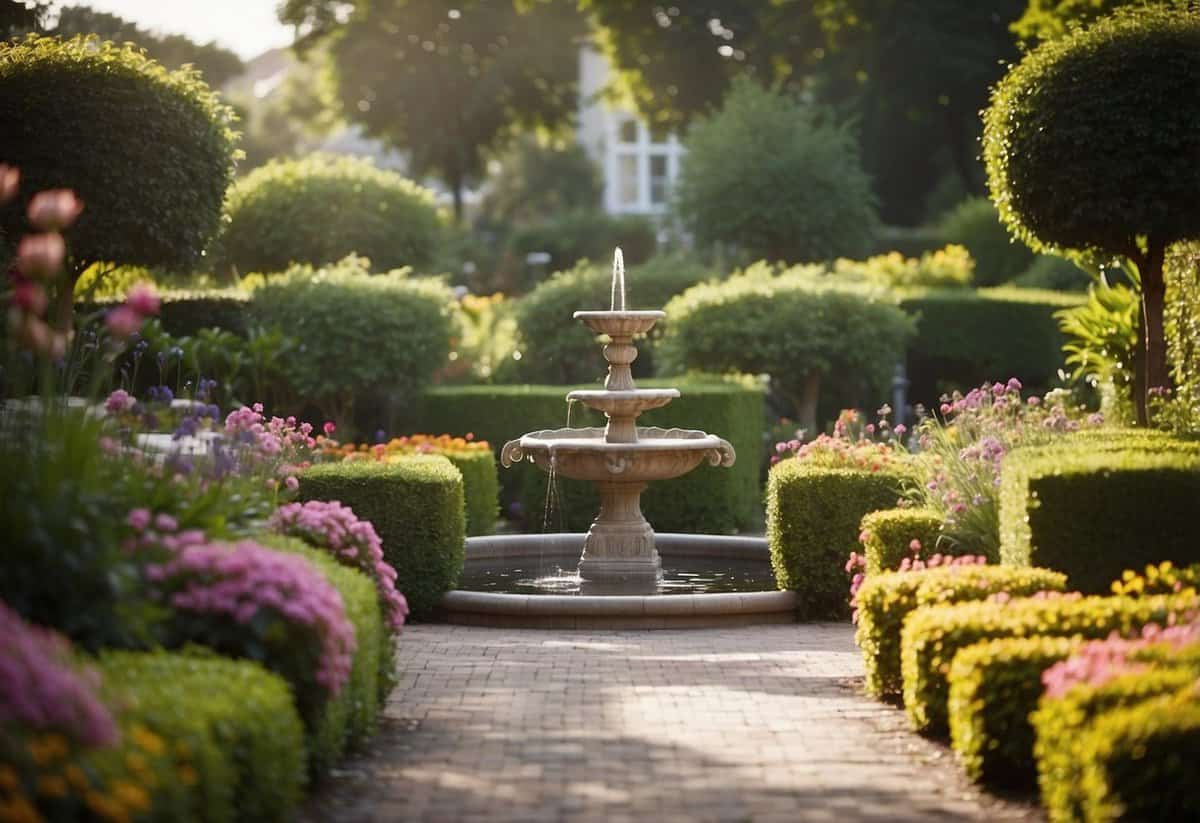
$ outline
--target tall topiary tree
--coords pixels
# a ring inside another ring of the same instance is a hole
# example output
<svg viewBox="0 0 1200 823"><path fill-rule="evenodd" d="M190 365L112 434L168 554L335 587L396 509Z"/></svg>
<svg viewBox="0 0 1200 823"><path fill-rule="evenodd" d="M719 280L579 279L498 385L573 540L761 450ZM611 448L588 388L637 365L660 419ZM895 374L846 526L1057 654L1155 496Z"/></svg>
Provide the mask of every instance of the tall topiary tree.
<svg viewBox="0 0 1200 823"><path fill-rule="evenodd" d="M734 81L721 110L691 126L685 144L688 151L682 162L675 203L679 217L701 244L723 243L741 249L749 259L766 258L775 261L800 262L865 255L877 224L871 181L861 166L856 135L847 125L834 121L828 111L804 105L784 94L768 90L744 76Z"/></svg>
<svg viewBox="0 0 1200 823"><path fill-rule="evenodd" d="M1200 15L1148 7L1101 20L1089 28L1043 44L1012 69L994 91L991 107L985 113L984 154L992 197L1009 229L1036 250L1074 249L1100 258L1125 257L1141 275L1142 309L1138 332L1137 403L1139 421L1146 421L1146 389L1169 384L1163 321L1165 287L1162 268L1167 247L1177 241L1200 236L1200 73Z"/></svg>
<svg viewBox="0 0 1200 823"><path fill-rule="evenodd" d="M94 38L59 39L33 36L0 49L0 161L20 168L24 198L46 189L72 188L86 206L69 233L71 282L92 263L101 262L184 269L195 265L218 228L225 191L233 176L236 155L232 113L190 68L170 73L135 47L101 43ZM0 209L0 232L9 244L27 230L25 200L19 199ZM73 284L60 295L60 322L69 322Z"/></svg>

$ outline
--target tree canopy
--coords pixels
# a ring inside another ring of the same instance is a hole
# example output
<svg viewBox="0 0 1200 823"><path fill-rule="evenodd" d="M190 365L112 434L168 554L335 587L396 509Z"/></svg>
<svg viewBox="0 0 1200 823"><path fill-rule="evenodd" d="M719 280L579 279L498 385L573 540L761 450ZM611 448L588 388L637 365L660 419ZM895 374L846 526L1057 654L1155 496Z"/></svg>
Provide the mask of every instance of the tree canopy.
<svg viewBox="0 0 1200 823"><path fill-rule="evenodd" d="M1029 0L1029 4L1023 15L1011 25L1011 29L1022 41L1031 42L1050 39L1064 35L1074 27L1087 25L1122 8L1131 7L1159 6L1188 7L1189 0Z"/></svg>

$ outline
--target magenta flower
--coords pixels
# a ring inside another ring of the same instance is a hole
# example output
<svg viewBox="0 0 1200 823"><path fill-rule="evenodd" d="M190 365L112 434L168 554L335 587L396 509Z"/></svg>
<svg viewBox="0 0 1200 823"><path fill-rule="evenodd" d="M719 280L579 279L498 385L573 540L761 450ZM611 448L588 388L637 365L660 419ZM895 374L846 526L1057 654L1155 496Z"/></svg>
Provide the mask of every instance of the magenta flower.
<svg viewBox="0 0 1200 823"><path fill-rule="evenodd" d="M156 315L160 312L161 302L152 285L145 283L139 283L130 289L126 297L125 305L143 317Z"/></svg>
<svg viewBox="0 0 1200 823"><path fill-rule="evenodd" d="M127 305L121 305L109 311L105 319L106 326L110 334L115 338L121 340L126 339L139 329L143 322L143 317Z"/></svg>
<svg viewBox="0 0 1200 823"><path fill-rule="evenodd" d="M31 224L44 231L59 231L71 225L83 210L83 203L71 189L53 189L39 192L32 197L28 207L27 215Z"/></svg>

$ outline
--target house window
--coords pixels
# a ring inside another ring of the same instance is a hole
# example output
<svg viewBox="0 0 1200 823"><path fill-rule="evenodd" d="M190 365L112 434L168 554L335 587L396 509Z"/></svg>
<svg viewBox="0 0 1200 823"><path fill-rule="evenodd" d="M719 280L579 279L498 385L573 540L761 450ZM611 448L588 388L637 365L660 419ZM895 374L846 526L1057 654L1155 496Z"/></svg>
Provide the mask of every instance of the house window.
<svg viewBox="0 0 1200 823"><path fill-rule="evenodd" d="M630 119L626 119L619 124L618 130L619 142L630 144L636 144L638 141L638 124L636 120Z"/></svg>
<svg viewBox="0 0 1200 823"><path fill-rule="evenodd" d="M637 206L639 199L638 157L633 154L623 154L618 156L617 178L617 186L619 203L623 206Z"/></svg>
<svg viewBox="0 0 1200 823"><path fill-rule="evenodd" d="M669 189L668 157L664 154L654 154L649 156L649 198L652 205L658 206L666 203Z"/></svg>

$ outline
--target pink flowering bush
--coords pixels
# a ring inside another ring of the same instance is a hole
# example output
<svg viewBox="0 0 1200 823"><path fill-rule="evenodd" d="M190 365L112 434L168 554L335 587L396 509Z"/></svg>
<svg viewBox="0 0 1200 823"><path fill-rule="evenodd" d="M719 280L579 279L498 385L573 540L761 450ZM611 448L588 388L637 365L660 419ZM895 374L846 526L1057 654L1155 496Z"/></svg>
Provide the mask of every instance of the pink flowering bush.
<svg viewBox="0 0 1200 823"><path fill-rule="evenodd" d="M229 414L225 419L224 433L235 446L240 446L239 457L244 470L255 471L265 476L268 484L282 482L288 491L295 491L298 484L295 474L310 463L317 444L312 436L313 426L306 422L298 423L295 417L281 418L277 417L265 418L261 402L249 407L243 406Z"/></svg>
<svg viewBox="0 0 1200 823"><path fill-rule="evenodd" d="M923 559L921 553L923 549L921 541L914 538L909 545L909 554L901 559L897 572L912 572L945 567L986 565L988 561L987 557L970 555L952 556L936 552ZM852 610L852 622L858 623L858 610L857 595L866 579L867 565L867 555L852 551L845 566L847 574L851 575L850 590L850 603ZM860 535L860 542L866 542L866 533Z"/></svg>
<svg viewBox="0 0 1200 823"><path fill-rule="evenodd" d="M228 655L258 660L291 682L305 717L329 697L336 696L349 677L357 639L337 590L304 558L267 549L249 540L233 544L194 542L185 540L165 561L149 565L145 572L158 600L174 610L167 631L168 645L177 646L196 641Z"/></svg>
<svg viewBox="0 0 1200 823"><path fill-rule="evenodd" d="M797 431L797 437L775 443L776 454L771 457L772 465L788 455L812 465L825 468L854 468L877 472L894 466L906 458L902 440L908 429L903 425L890 426L887 417L892 411L886 405L879 410L878 423L865 423L861 414L853 409L842 410L831 434L822 434L807 443L800 439L801 432Z"/></svg>
<svg viewBox="0 0 1200 823"><path fill-rule="evenodd" d="M1163 627L1152 624L1145 626L1137 638L1125 638L1115 633L1106 639L1085 643L1067 659L1051 666L1042 675L1046 698L1053 700L1061 697L1077 685L1086 684L1092 687L1099 687L1123 675L1149 670L1153 664L1146 659L1139 659L1148 649L1155 648L1167 651L1176 651L1200 642L1200 621Z"/></svg>
<svg viewBox="0 0 1200 823"><path fill-rule="evenodd" d="M57 732L86 747L110 746L117 742L118 732L113 717L97 695L100 680L94 671L76 664L71 658L71 649L66 639L52 631L28 624L0 601L0 736L14 729L29 732Z"/></svg>
<svg viewBox="0 0 1200 823"><path fill-rule="evenodd" d="M372 524L368 521L359 519L350 508L337 502L309 501L304 503L290 503L279 508L271 518L270 525L276 533L299 538L313 546L327 550L341 563L361 571L374 581L385 614L392 629L396 632L402 627L409 612L405 597L395 588L396 570L383 559L382 543Z"/></svg>

